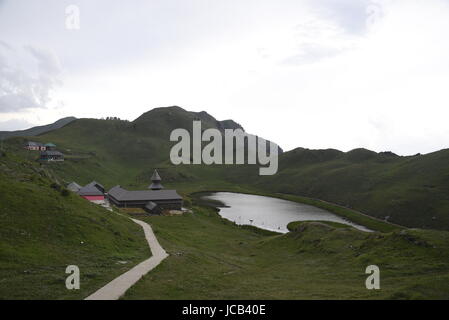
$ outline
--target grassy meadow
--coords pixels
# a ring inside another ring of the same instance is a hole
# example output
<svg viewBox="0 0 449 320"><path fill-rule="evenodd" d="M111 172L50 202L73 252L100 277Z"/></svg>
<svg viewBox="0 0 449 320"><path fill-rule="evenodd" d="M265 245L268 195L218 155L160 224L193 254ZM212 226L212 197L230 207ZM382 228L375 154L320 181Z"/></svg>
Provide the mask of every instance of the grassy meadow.
<svg viewBox="0 0 449 320"><path fill-rule="evenodd" d="M56 184L49 177L50 173L31 162L10 154L0 158L0 299L82 299L122 273L151 256L150 251L144 237L142 228L127 218L90 203ZM65 273L67 265L77 265L80 270L80 290L66 290L65 280L70 275Z"/></svg>
<svg viewBox="0 0 449 320"><path fill-rule="evenodd" d="M449 299L449 231L399 230L387 233L367 233L339 225L313 222L293 223L291 232L284 235L261 230L252 227L238 226L219 217L214 209L194 206L193 214L174 217L155 216L141 219L151 224L160 242L170 255L160 266L147 275L127 292L124 299ZM379 265L381 272L381 290L367 290L365 286L365 268L371 264Z"/></svg>

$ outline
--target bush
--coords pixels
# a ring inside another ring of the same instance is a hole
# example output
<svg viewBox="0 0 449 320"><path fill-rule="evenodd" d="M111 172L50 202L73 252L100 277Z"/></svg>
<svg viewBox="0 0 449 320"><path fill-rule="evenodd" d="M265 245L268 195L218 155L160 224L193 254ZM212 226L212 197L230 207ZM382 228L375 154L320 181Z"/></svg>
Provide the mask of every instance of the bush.
<svg viewBox="0 0 449 320"><path fill-rule="evenodd" d="M57 183L55 182L51 184L50 187L58 191L61 191L61 186Z"/></svg>
<svg viewBox="0 0 449 320"><path fill-rule="evenodd" d="M61 194L62 196L67 197L70 195L70 191L64 188L64 189L61 190Z"/></svg>
<svg viewBox="0 0 449 320"><path fill-rule="evenodd" d="M183 206L187 208L190 208L192 205L192 203L190 199L186 198L183 200Z"/></svg>

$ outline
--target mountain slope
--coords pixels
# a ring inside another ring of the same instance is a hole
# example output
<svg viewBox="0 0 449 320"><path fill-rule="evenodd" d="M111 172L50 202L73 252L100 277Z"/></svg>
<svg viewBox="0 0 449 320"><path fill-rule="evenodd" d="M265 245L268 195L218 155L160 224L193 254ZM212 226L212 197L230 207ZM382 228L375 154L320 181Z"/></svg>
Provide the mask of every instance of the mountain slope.
<svg viewBox="0 0 449 320"><path fill-rule="evenodd" d="M57 145L59 150L65 153L67 161L62 164L52 164L52 167L65 182L76 181L82 185L95 179L100 181L108 187L118 184L126 185L130 187L144 186L148 185L152 170L156 167L163 169L164 181L190 181L194 177L183 169L179 170L171 165L169 157L171 147L177 142L170 142L170 135L173 130L179 128L184 128L191 132L193 120L202 120L202 129L215 128L221 130L229 128L242 128L232 120L219 121L204 112L190 112L178 107L152 109L132 122L116 120L79 119L58 130L50 132L35 138L36 141L43 142L51 141ZM25 140L13 139L6 141L14 147L17 152L22 152L20 146ZM221 168L216 172L221 175Z"/></svg>
<svg viewBox="0 0 449 320"><path fill-rule="evenodd" d="M339 153L332 150L295 150L280 156L280 169L277 175L269 177L261 177L256 184L261 188L269 186L270 191L297 194L329 201L358 210L375 217L411 227L449 229L449 160L449 150L443 150L429 154L409 157L402 157L389 153L377 153L365 150L356 150L346 153Z"/></svg>
<svg viewBox="0 0 449 320"><path fill-rule="evenodd" d="M0 131L0 139L4 139L12 137L23 136L35 136L48 132L52 130L58 129L77 119L74 117L67 117L58 120L55 122L51 124L40 126L33 127L25 130L11 131Z"/></svg>
<svg viewBox="0 0 449 320"><path fill-rule="evenodd" d="M431 154L408 157L402 157L389 152L378 153L364 149L357 149L346 153L336 150L311 150L299 148L279 155L279 171L275 176L258 176L258 165L216 165L212 166L198 165L172 166L169 157L170 149L173 144L169 139L170 132L178 127L192 131L192 120L202 120L202 129L211 128L223 129L228 125L241 127L232 121L221 122L204 112L190 112L178 107L152 109L132 122L112 120L79 119L60 129L35 137L40 142L52 141L68 156L64 164L51 164L52 168L64 182L78 181L81 185L97 179L109 187L119 184L134 188L147 187L153 168L158 167L168 187L175 187L186 193L203 190L237 190L241 188L271 192L287 193L321 199L355 209L378 218L411 227L443 229L449 230L449 150L443 150Z"/></svg>
<svg viewBox="0 0 449 320"><path fill-rule="evenodd" d="M22 158L11 152L0 155L0 296L4 299L82 299L123 272L150 256L141 228L130 220L106 210L60 188L54 181L50 171ZM69 275L64 272L69 265L77 265L80 270L80 290L66 290L65 280Z"/></svg>
<svg viewBox="0 0 449 320"><path fill-rule="evenodd" d="M291 234L281 235L247 226L238 226L219 217L213 209L193 206L193 213L180 216L158 216L142 218L152 225L161 243L171 254L162 265L146 276L128 291L125 298L138 299L351 299L448 299L448 257L449 233L445 231L425 230L397 230L386 233L367 233L333 223L303 222L290 224ZM20 138L15 138L8 142L6 153L0 155L0 285L0 297L14 299L78 299L84 297L149 255L141 230L129 220L91 204L75 195L67 194L54 183L55 166L74 165L73 169L78 169L73 158L62 164L38 165L21 157L32 154L20 148ZM314 153L303 149L302 161L314 164L333 161L354 163L353 155L332 150ZM223 182L237 177L224 176L223 167L196 166L196 171L188 180L197 187L204 181L218 178ZM381 268L381 290L366 290L364 269L373 263ZM70 291L65 289L66 265L78 265L81 272L81 290ZM109 160L105 173L118 164ZM246 170L244 165L227 171ZM178 168L183 175L191 167ZM16 151L12 151L14 141L18 142Z"/></svg>

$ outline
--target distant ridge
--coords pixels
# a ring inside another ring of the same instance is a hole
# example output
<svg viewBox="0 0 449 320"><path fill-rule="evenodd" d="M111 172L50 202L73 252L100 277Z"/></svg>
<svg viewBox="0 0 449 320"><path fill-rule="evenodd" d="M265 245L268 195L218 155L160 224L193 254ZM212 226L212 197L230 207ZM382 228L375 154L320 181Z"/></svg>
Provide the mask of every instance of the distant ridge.
<svg viewBox="0 0 449 320"><path fill-rule="evenodd" d="M217 120L212 116L205 111L200 111L202 112L190 112L193 114L200 120L204 122L205 122L209 121L214 123L217 128L222 130L227 129L234 129L232 130L240 129L244 131L245 131L243 127L242 126L231 119L221 121Z"/></svg>
<svg viewBox="0 0 449 320"><path fill-rule="evenodd" d="M187 165L173 166L169 157L173 143L168 140L173 129L182 128L192 133L192 121L201 120L201 128L205 130L211 128L220 130L240 126L233 121L221 121L206 112L189 112L181 107L154 108L132 121L91 119L79 119L61 128L35 138L37 142L51 142L72 155L75 161L66 161L63 166L52 166L56 176L67 182L76 181L85 184L95 179L110 187L119 183L130 188L146 188L155 167L170 187L174 186L182 192L190 192L198 190L243 190L247 188L272 194L280 193L322 200L364 213L373 217L409 227L449 230L449 149L423 155L400 156L388 151L376 152L361 148L345 152L333 149L317 150L299 148L279 154L279 170L274 176L258 176L258 166L232 165L221 166ZM19 137L5 142L6 149L25 152L22 147L25 141Z"/></svg>
<svg viewBox="0 0 449 320"><path fill-rule="evenodd" d="M143 114L132 122L137 125L142 124L149 124L146 122L152 122L165 123L169 126L173 124L173 120L176 119L178 127L191 127L193 120L201 120L203 127L221 129L219 130L230 129L241 129L245 131L243 127L235 121L230 119L221 121L218 120L205 111L197 112L188 111L178 106L155 108Z"/></svg>
<svg viewBox="0 0 449 320"><path fill-rule="evenodd" d="M36 136L54 130L61 128L78 119L75 117L67 117L58 120L51 124L40 126L33 127L28 129L15 131L0 131L0 139L11 138L9 137L28 136Z"/></svg>

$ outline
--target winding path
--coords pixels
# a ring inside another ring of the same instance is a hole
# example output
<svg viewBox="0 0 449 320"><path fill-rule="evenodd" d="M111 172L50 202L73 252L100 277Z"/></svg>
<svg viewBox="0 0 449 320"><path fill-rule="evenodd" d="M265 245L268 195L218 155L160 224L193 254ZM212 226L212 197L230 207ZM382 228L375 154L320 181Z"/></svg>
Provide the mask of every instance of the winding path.
<svg viewBox="0 0 449 320"><path fill-rule="evenodd" d="M124 273L107 284L86 298L85 300L117 300L133 285L142 277L162 262L168 255L164 249L162 248L149 225L141 220L131 219L132 220L143 227L145 236L152 253L152 256L148 259L142 262L130 270Z"/></svg>

